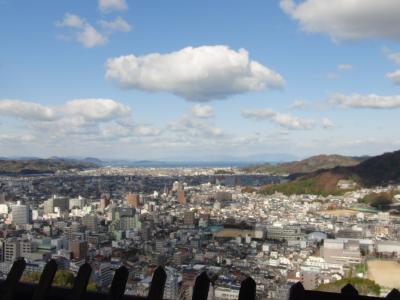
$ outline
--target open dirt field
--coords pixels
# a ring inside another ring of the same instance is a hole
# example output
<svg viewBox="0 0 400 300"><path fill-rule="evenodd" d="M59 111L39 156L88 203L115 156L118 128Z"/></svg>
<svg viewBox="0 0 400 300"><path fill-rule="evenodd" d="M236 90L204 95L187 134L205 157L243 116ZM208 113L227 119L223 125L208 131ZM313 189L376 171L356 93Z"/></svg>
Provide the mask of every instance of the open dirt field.
<svg viewBox="0 0 400 300"><path fill-rule="evenodd" d="M376 260L368 261L368 278L375 281L377 283L382 286L392 288L400 288L400 263L394 261Z"/></svg>

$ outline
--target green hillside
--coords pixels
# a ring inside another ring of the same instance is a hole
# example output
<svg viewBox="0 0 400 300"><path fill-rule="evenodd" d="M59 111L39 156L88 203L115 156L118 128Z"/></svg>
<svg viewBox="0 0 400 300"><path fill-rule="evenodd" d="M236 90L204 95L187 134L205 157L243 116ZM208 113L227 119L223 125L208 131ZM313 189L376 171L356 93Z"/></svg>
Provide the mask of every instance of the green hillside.
<svg viewBox="0 0 400 300"><path fill-rule="evenodd" d="M94 168L98 166L93 163L80 161L76 160L62 159L25 159L21 160L0 160L0 174L22 175L31 174L35 174L54 173L57 171L63 171L75 169L82 170L90 168Z"/></svg>
<svg viewBox="0 0 400 300"><path fill-rule="evenodd" d="M284 175L300 173L307 173L314 172L321 169L330 169L339 166L354 166L360 163L364 158L355 158L346 156L336 155L318 155L303 160L285 163L275 164L265 164L252 166L244 168L243 167L243 171L250 173L268 173L272 175Z"/></svg>
<svg viewBox="0 0 400 300"><path fill-rule="evenodd" d="M347 191L342 190L337 187L339 180L351 180L361 187L370 187L374 186L400 182L400 151L388 153L370 158L354 166L342 167L337 167L326 170L320 170L295 177L290 181L286 183L265 186L260 189L260 193L271 194L275 192L281 192L287 194L301 194L308 193L313 194L330 195L341 194Z"/></svg>

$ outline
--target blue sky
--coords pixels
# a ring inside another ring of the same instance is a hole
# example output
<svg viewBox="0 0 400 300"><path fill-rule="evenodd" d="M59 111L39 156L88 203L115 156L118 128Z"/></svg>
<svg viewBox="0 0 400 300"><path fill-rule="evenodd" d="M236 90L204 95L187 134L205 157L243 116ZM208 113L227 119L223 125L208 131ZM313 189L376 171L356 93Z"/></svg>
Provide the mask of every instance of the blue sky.
<svg viewBox="0 0 400 300"><path fill-rule="evenodd" d="M106 158L153 159L175 158L200 159L223 155L244 157L257 154L286 153L299 157L322 153L334 153L356 155L375 154L400 148L399 123L400 47L400 3L395 0L355 0L350 4L347 0L253 1L246 3L235 1L192 1L74 0L42 1L0 0L0 156L94 156Z"/></svg>

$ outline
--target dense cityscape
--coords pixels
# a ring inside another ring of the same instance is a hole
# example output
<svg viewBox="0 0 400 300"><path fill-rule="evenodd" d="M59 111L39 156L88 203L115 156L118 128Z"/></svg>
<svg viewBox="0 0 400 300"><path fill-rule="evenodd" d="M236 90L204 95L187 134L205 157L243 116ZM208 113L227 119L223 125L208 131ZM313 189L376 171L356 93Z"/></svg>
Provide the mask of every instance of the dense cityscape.
<svg viewBox="0 0 400 300"><path fill-rule="evenodd" d="M129 0L0 0L0 300L338 300L400 300L400 0L254 0L250 1L214 0L191 1Z"/></svg>
<svg viewBox="0 0 400 300"><path fill-rule="evenodd" d="M367 195L397 190L400 186L376 187L372 189L358 189L339 196L322 196L307 194L286 196L281 193L266 195L245 189L252 185L255 189L268 183L283 181L282 177L276 177L265 174L246 174L235 168L150 169L114 168L109 167L55 175L38 176L0 177L1 249L0 273L5 277L16 258L23 257L27 261L26 280L30 278L28 274L41 273L49 258L55 259L60 269L75 275L82 263L89 262L93 269L91 280L92 288L106 293L116 269L123 265L129 269L129 278L125 294L147 296L153 270L158 266L165 266L167 277L164 299L190 299L195 279L202 271L207 271L213 283L208 299L237 299L241 280L249 275L257 282L257 296L261 299L286 299L291 285L301 280L306 289L314 289L346 278L352 273L355 278L371 278L386 283L378 289L366 289L364 293L383 295L398 284L395 276L378 274L382 268L390 268L399 273L396 259L400 257L400 218L395 214L376 210L359 202ZM400 205L400 192L394 196ZM349 182L341 182L342 188Z"/></svg>

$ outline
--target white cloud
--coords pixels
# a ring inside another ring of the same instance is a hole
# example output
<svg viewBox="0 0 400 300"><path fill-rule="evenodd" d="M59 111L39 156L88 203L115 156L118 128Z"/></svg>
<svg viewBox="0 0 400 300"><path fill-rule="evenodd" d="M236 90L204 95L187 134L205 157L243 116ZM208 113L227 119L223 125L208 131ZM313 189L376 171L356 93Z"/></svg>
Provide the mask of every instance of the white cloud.
<svg viewBox="0 0 400 300"><path fill-rule="evenodd" d="M209 101L215 99L223 99L233 95L251 91L257 91L269 88L281 88L285 83L283 77L274 71L255 61L250 60L248 53L244 48L237 51L230 49L226 46L203 46L198 48L188 47L175 52L164 54L154 53L142 56L129 55L111 58L106 63L106 78L115 81L123 87L128 88L136 88L142 90L154 92L169 92L191 101Z"/></svg>
<svg viewBox="0 0 400 300"><path fill-rule="evenodd" d="M289 114L284 114L276 112L270 109L254 109L250 110L243 110L241 114L245 118L253 119L258 120L269 120L274 123L279 125L284 128L296 130L302 130L311 129L314 127L315 123L313 120L305 119L293 116Z"/></svg>
<svg viewBox="0 0 400 300"><path fill-rule="evenodd" d="M135 124L132 122L112 122L108 123L101 127L101 134L105 139L112 140L124 138L128 138L145 137L158 136L161 132L161 130L148 125L139 124Z"/></svg>
<svg viewBox="0 0 400 300"><path fill-rule="evenodd" d="M396 52L398 53L388 53L387 56L389 59L398 64L400 64L400 52Z"/></svg>
<svg viewBox="0 0 400 300"><path fill-rule="evenodd" d="M177 121L171 123L167 125L168 130L179 133L181 139L189 140L194 139L205 139L204 141L214 138L220 138L224 136L223 131L219 128L214 126L213 121L209 119L207 120L203 118L184 115Z"/></svg>
<svg viewBox="0 0 400 300"><path fill-rule="evenodd" d="M321 121L322 127L326 129L332 128L334 127L334 123L328 118L324 117L326 118L322 118Z"/></svg>
<svg viewBox="0 0 400 300"><path fill-rule="evenodd" d="M282 9L294 19L299 22L302 29L309 32L328 34L333 40L356 40L368 38L387 38L396 40L400 40L400 18L398 17L400 9L400 1L396 0L303 0L299 2L292 0L281 0L280 4Z"/></svg>
<svg viewBox="0 0 400 300"><path fill-rule="evenodd" d="M99 9L104 12L119 11L123 11L128 9L128 6L126 0L99 0L98 5L99 5Z"/></svg>
<svg viewBox="0 0 400 300"><path fill-rule="evenodd" d="M198 104L194 106L191 109L192 114L196 116L196 117L205 118L209 118L213 116L213 109L211 106L207 105L204 105Z"/></svg>
<svg viewBox="0 0 400 300"><path fill-rule="evenodd" d="M394 84L399 85L400 85L400 70L395 70L397 71L391 72L386 74L386 77L391 80Z"/></svg>
<svg viewBox="0 0 400 300"><path fill-rule="evenodd" d="M76 99L68 101L63 106L53 107L49 107L36 103L14 100L0 100L0 116L12 117L22 120L20 126L13 128L20 131L20 136L28 136L35 142L45 139L48 143L55 142L59 143L70 142L88 142L93 143L97 142L108 143L112 141L121 141L123 138L128 140L143 137L149 137L159 135L161 131L147 124L135 123L132 117L132 112L130 107L111 99L93 98L86 99ZM3 140L10 143L12 139L4 137Z"/></svg>
<svg viewBox="0 0 400 300"><path fill-rule="evenodd" d="M374 94L363 95L357 94L347 95L341 94L337 94L331 97L330 102L344 107L359 108L383 109L398 108L400 107L400 95L386 96L382 96Z"/></svg>
<svg viewBox="0 0 400 300"><path fill-rule="evenodd" d="M79 16L68 13L66 13L63 20L55 22L56 27L68 27L74 29L73 36L69 36L64 34L57 35L63 40L68 41L73 39L78 42L82 44L86 48L90 48L107 44L112 33L117 32L130 32L132 29L129 23L128 23L122 18L118 16L113 21L100 20L99 23L102 28L104 32L99 31L87 21Z"/></svg>
<svg viewBox="0 0 400 300"><path fill-rule="evenodd" d="M135 130L135 134L138 136L158 136L161 132L161 130L160 129L145 125L138 125L140 126L136 126Z"/></svg>
<svg viewBox="0 0 400 300"><path fill-rule="evenodd" d="M290 106L289 104L289 109L304 109L309 107L310 105L311 104L307 101L303 100L295 100Z"/></svg>
<svg viewBox="0 0 400 300"><path fill-rule="evenodd" d="M102 20L100 21L100 25L105 29L112 31L129 32L133 29L132 28L130 24L125 20L121 17L119 16L114 19L115 20L110 21Z"/></svg>
<svg viewBox="0 0 400 300"><path fill-rule="evenodd" d="M56 117L56 113L54 109L47 107L37 103L21 101L20 100L0 99L0 115L7 116L15 117L27 120L40 120L45 121L52 120Z"/></svg>
<svg viewBox="0 0 400 300"><path fill-rule="evenodd" d="M82 44L84 47L89 48L105 45L108 41L108 37L98 31L89 23L87 21L76 15L66 13L63 20L56 22L56 26L61 27L70 27L76 29L75 36L75 40Z"/></svg>
<svg viewBox="0 0 400 300"><path fill-rule="evenodd" d="M386 55L387 58L393 62L397 64L400 64L400 52L394 52L388 47L384 46L383 48L382 46L382 51L384 55Z"/></svg>
<svg viewBox="0 0 400 300"><path fill-rule="evenodd" d="M131 113L131 108L127 106L117 102L111 99L103 99L100 98L96 99L77 99L68 101L62 109L65 114L82 117L86 120L93 121L105 121L117 118L121 118L129 116Z"/></svg>
<svg viewBox="0 0 400 300"><path fill-rule="evenodd" d="M97 31L94 27L89 24L86 24L82 29L82 31L77 32L76 38L78 42L80 42L84 47L89 48L105 45L108 41L108 38L104 35Z"/></svg>
<svg viewBox="0 0 400 300"><path fill-rule="evenodd" d="M339 78L337 74L333 73L328 73L326 76L328 77L326 78L330 80L334 81L332 80L337 80Z"/></svg>
<svg viewBox="0 0 400 300"><path fill-rule="evenodd" d="M86 22L80 17L79 16L68 13L66 13L63 20L62 21L58 21L56 22L56 26L61 27L67 27L82 28L85 24Z"/></svg>
<svg viewBox="0 0 400 300"><path fill-rule="evenodd" d="M339 64L337 67L339 71L348 71L353 69L353 66L350 64Z"/></svg>

